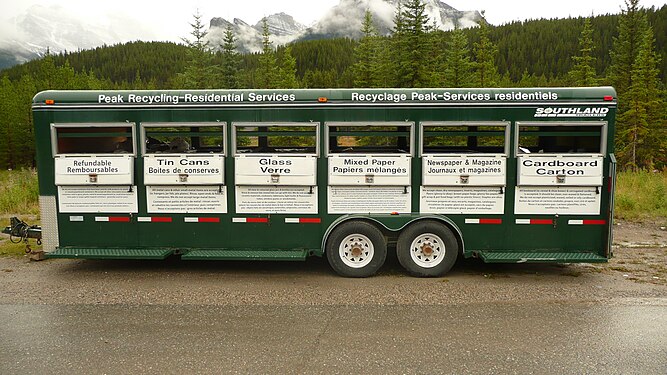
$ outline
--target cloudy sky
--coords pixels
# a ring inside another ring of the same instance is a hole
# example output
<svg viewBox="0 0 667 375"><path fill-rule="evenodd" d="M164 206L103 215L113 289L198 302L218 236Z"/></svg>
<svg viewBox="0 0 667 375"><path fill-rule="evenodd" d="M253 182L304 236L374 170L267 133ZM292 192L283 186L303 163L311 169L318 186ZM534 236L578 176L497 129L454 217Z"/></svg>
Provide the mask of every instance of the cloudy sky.
<svg viewBox="0 0 667 375"><path fill-rule="evenodd" d="M162 0L121 0L105 1L83 0L0 0L0 22L6 26L2 29L11 28L13 20L25 13L31 6L52 7L55 13L64 12L103 27L107 26L124 30L123 34L127 39L161 40L179 41L181 37L186 37L191 29L188 23L192 21L192 15L198 10L206 24L213 17L222 17L229 20L239 18L251 24L255 24L264 16L283 11L291 15L299 22L309 25L321 17L333 6L340 0L199 0L174 2ZM459 10L486 10L486 16L490 23L497 25L516 20L547 18L561 18L570 16L595 15L610 13L618 13L624 2L623 0L561 0L557 1L479 0L445 0L444 2ZM642 0L639 4L646 7L667 5L667 0Z"/></svg>

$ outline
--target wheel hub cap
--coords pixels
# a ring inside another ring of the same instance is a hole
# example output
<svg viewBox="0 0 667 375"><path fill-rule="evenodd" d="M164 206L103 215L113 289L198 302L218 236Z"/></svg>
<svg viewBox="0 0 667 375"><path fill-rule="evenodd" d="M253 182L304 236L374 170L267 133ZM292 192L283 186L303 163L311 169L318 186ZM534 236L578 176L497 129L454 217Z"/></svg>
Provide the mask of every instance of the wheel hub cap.
<svg viewBox="0 0 667 375"><path fill-rule="evenodd" d="M421 250L422 254L427 257L432 255L434 252L433 248L430 243L426 243L422 245Z"/></svg>
<svg viewBox="0 0 667 375"><path fill-rule="evenodd" d="M357 257L361 256L363 251L360 245L358 244L354 244L351 250L351 253L353 257Z"/></svg>

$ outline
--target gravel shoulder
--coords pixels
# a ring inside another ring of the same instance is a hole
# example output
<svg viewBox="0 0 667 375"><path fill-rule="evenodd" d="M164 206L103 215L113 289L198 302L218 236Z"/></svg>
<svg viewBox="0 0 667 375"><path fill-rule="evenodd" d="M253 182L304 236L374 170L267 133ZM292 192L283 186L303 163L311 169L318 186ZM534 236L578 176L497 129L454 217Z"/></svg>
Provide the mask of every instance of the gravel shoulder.
<svg viewBox="0 0 667 375"><path fill-rule="evenodd" d="M487 264L475 259L461 260L445 278L421 279L407 276L395 259L390 259L378 276L365 279L345 279L334 274L324 259L313 258L303 262L189 262L176 260L156 261L120 261L52 260L30 263L27 258L0 257L0 304L118 304L141 305L264 305L269 306L302 305L319 306L342 305L440 305L470 303L539 301L596 303L604 301L616 304L654 304L667 305L667 233L659 227L643 224L621 223L615 227L615 257L605 264Z"/></svg>

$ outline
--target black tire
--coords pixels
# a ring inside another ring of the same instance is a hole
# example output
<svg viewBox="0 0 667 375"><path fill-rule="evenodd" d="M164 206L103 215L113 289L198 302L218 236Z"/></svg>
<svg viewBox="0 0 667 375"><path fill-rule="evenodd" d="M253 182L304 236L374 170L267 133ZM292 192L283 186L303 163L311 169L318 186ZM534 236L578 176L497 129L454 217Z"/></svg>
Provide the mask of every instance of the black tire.
<svg viewBox="0 0 667 375"><path fill-rule="evenodd" d="M342 276L347 277L362 278L374 275L382 266L386 260L387 252L387 245L385 237L377 227L367 222L356 220L343 223L336 227L331 233L326 243L325 251L329 263L336 273Z"/></svg>
<svg viewBox="0 0 667 375"><path fill-rule="evenodd" d="M436 277L441 276L448 272L456 262L460 250L456 236L447 226L438 222L429 220L423 220L410 225L401 232L397 241L396 249L399 262L411 275L419 277Z"/></svg>

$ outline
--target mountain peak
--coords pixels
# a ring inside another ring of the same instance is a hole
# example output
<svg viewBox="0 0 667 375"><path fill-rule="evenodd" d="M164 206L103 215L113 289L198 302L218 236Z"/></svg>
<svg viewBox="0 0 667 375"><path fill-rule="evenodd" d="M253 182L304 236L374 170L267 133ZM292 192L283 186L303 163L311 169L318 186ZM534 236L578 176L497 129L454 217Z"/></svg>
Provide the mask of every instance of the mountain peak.
<svg viewBox="0 0 667 375"><path fill-rule="evenodd" d="M306 27L284 12L277 13L267 16L266 19L272 43L279 45L288 43L298 39L331 38L335 37L360 38L362 24L366 10L370 11L379 34L388 35L394 27L394 20L399 0L340 0L339 4L333 7L319 20L310 27ZM435 24L440 30L451 30L457 26L465 28L477 26L482 17L478 11L460 11L438 0L424 0L426 13L429 19L429 24ZM262 19L253 26L235 18L233 27L239 46L239 52L256 52L261 50ZM221 28L225 29L229 25L221 23L222 18L213 18L208 36L211 45L218 45L222 37Z"/></svg>

